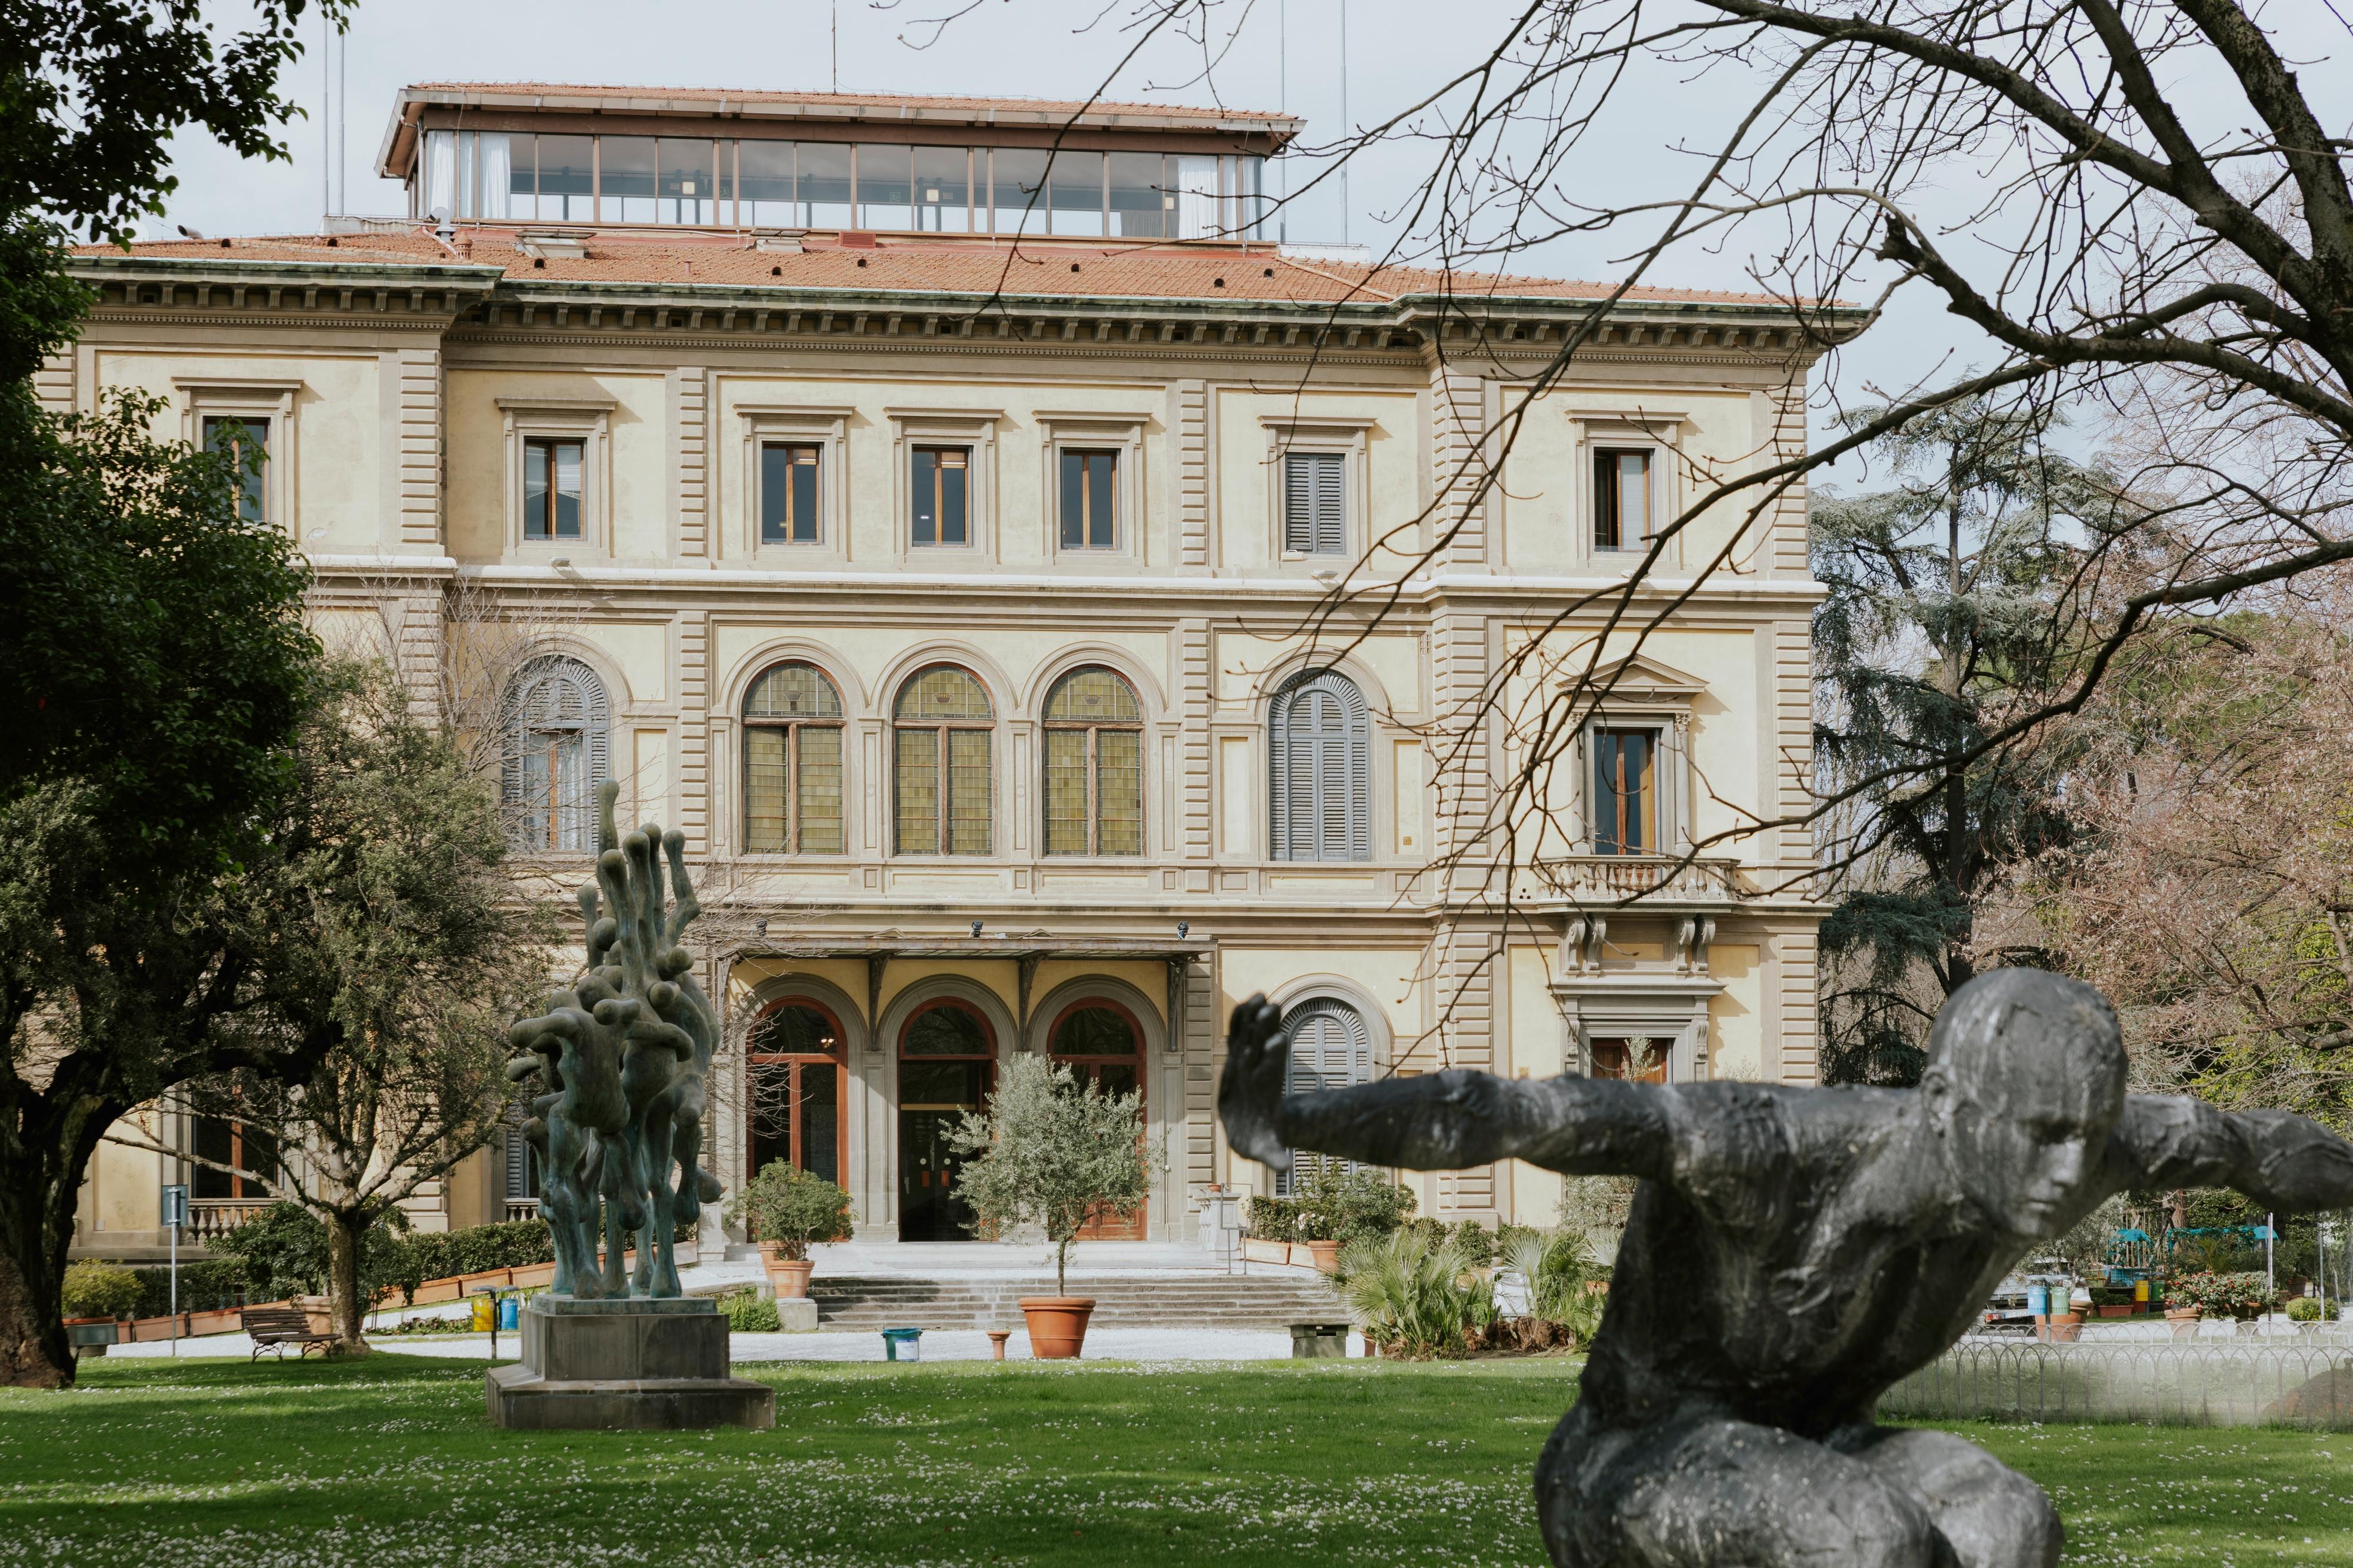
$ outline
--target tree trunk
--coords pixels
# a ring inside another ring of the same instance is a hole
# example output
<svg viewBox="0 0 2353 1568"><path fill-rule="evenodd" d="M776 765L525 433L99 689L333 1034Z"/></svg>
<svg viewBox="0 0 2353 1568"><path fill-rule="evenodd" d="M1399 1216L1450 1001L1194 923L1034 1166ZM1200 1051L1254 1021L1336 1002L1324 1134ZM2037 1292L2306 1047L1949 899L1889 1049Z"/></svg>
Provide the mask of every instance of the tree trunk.
<svg viewBox="0 0 2353 1568"><path fill-rule="evenodd" d="M62 1283L76 1216L81 1178L99 1138L121 1109L99 1098L72 1094L62 1106L46 1095L29 1095L0 1106L0 1386L62 1388L75 1382L75 1363L62 1326Z"/></svg>
<svg viewBox="0 0 2353 1568"><path fill-rule="evenodd" d="M371 1353L364 1337L364 1310L359 1272L361 1251L373 1220L339 1210L325 1216L328 1251L328 1291L331 1331L337 1336L334 1353L350 1357Z"/></svg>
<svg viewBox="0 0 2353 1568"><path fill-rule="evenodd" d="M46 1183L21 1180L16 1172L0 1181L0 1385L41 1388L69 1387L74 1381L75 1364L62 1325L61 1295L65 1247L48 1247L40 1194Z"/></svg>

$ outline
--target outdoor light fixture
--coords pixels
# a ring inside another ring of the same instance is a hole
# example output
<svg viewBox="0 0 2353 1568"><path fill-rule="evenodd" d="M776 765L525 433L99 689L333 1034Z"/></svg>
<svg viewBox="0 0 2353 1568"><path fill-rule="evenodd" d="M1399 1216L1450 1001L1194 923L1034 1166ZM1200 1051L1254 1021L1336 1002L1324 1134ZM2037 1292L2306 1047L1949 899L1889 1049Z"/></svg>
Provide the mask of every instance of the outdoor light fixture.
<svg viewBox="0 0 2353 1568"><path fill-rule="evenodd" d="M764 940L768 936L769 923L765 918L757 921L755 927L756 936Z"/></svg>
<svg viewBox="0 0 2353 1568"><path fill-rule="evenodd" d="M971 937L977 939L981 934L983 924L981 921L976 920L971 922L970 931Z"/></svg>
<svg viewBox="0 0 2353 1568"><path fill-rule="evenodd" d="M1180 920L1177 923L1176 929L1179 941L1184 940L1187 937L1189 930L1189 921Z"/></svg>

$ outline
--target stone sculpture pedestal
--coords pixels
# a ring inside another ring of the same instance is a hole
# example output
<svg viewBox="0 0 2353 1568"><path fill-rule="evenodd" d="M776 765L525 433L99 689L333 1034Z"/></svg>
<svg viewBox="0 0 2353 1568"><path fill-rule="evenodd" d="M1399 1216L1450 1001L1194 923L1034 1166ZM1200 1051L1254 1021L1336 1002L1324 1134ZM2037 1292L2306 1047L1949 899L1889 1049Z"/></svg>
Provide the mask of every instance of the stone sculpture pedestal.
<svg viewBox="0 0 2353 1568"><path fill-rule="evenodd" d="M684 1429L731 1426L766 1430L775 1425L775 1391L767 1385L729 1376L728 1322L711 1298L579 1300L543 1294L526 1300L520 1314L522 1362L491 1369L487 1375L488 1413L495 1426L531 1429Z"/></svg>

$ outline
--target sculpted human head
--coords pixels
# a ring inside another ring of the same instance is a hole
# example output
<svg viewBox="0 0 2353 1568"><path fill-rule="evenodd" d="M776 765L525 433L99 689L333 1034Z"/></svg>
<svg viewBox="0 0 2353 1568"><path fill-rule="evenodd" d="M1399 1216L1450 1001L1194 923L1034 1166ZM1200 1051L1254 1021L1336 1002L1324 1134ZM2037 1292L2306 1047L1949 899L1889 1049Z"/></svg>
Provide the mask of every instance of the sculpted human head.
<svg viewBox="0 0 2353 1568"><path fill-rule="evenodd" d="M1943 1145L1947 1167L1968 1198L2011 1234L2026 1238L2057 1235L2096 1202L2098 1168L2126 1092L2126 1060L2116 1017L2103 997L2089 986L2037 970L2002 968L1973 980L1948 998L1931 1032L1929 1065L1920 1084L1930 1124Z"/></svg>

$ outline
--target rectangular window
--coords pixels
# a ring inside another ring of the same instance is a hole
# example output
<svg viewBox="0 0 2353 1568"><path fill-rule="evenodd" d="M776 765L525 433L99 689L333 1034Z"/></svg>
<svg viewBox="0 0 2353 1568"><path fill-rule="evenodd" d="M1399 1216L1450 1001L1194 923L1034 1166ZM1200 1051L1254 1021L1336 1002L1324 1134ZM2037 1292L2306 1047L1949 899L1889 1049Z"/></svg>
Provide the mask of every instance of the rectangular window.
<svg viewBox="0 0 2353 1568"><path fill-rule="evenodd" d="M964 148L917 147L913 153L915 226L924 232L962 233L972 227L969 151Z"/></svg>
<svg viewBox="0 0 2353 1568"><path fill-rule="evenodd" d="M847 143L803 142L797 147L798 203L800 209L799 226L838 230L854 227L851 202L851 147Z"/></svg>
<svg viewBox="0 0 2353 1568"><path fill-rule="evenodd" d="M994 227L998 233L1039 235L1049 232L1046 184L1048 153L1041 150L999 148L992 151Z"/></svg>
<svg viewBox="0 0 2353 1568"><path fill-rule="evenodd" d="M718 222L714 145L711 140L662 137L658 143L656 222L673 225L707 226Z"/></svg>
<svg viewBox="0 0 2353 1568"><path fill-rule="evenodd" d="M1594 835L1596 854L1630 855L1657 853L1659 844L1655 784L1657 732L1652 730L1599 730L1594 732L1596 752Z"/></svg>
<svg viewBox="0 0 2353 1568"><path fill-rule="evenodd" d="M914 228L911 174L912 149L906 145L873 144L856 147L858 228L872 230L903 231Z"/></svg>
<svg viewBox="0 0 2353 1568"><path fill-rule="evenodd" d="M1116 451L1063 449L1060 454L1060 547L1066 550L1112 550L1118 547L1116 530L1116 487L1117 456Z"/></svg>
<svg viewBox="0 0 2353 1568"><path fill-rule="evenodd" d="M1597 449L1595 456L1595 516L1594 546L1597 550L1630 550L1642 548L1651 536L1651 453L1647 450Z"/></svg>
<svg viewBox="0 0 2353 1568"><path fill-rule="evenodd" d="M1108 202L1111 234L1122 238L1159 237L1175 234L1173 185L1161 154L1116 153L1108 155Z"/></svg>
<svg viewBox="0 0 2353 1568"><path fill-rule="evenodd" d="M964 546L969 542L967 480L970 450L961 447L916 447L913 452L911 542L914 546Z"/></svg>
<svg viewBox="0 0 2353 1568"><path fill-rule="evenodd" d="M1050 186L1052 213L1051 232L1056 236L1099 237L1105 234L1104 198L1104 153L1064 151L1054 154Z"/></svg>
<svg viewBox="0 0 2353 1568"><path fill-rule="evenodd" d="M655 137L609 136L599 137L599 221L638 224L657 222L657 145Z"/></svg>
<svg viewBox="0 0 2353 1568"><path fill-rule="evenodd" d="M818 485L819 448L813 444L764 443L761 447L761 541L762 544L819 542Z"/></svg>
<svg viewBox="0 0 2353 1568"><path fill-rule="evenodd" d="M252 524L267 521L265 466L269 460L269 420L264 416L206 416L201 429L206 450L228 455L235 465L237 493L237 513L241 521Z"/></svg>
<svg viewBox="0 0 2353 1568"><path fill-rule="evenodd" d="M539 221L586 224L595 222L595 138L583 135L539 136L536 216Z"/></svg>
<svg viewBox="0 0 2353 1568"><path fill-rule="evenodd" d="M1290 453L1283 458L1283 549L1288 552L1314 555L1343 555L1347 553L1344 488L1345 457L1337 453Z"/></svg>
<svg viewBox="0 0 2353 1568"><path fill-rule="evenodd" d="M192 1198L266 1200L271 1195L268 1184L279 1178L279 1165L275 1140L264 1131L238 1121L199 1113L191 1118L191 1152L198 1160L235 1167L235 1172L192 1162Z"/></svg>
<svg viewBox="0 0 2353 1568"><path fill-rule="evenodd" d="M739 199L737 223L756 227L787 227L801 226L795 195L795 145L788 142L744 140L738 144L738 183Z"/></svg>
<svg viewBox="0 0 2353 1568"><path fill-rule="evenodd" d="M582 539L584 441L534 438L525 441L524 538L538 541Z"/></svg>
<svg viewBox="0 0 2353 1568"><path fill-rule="evenodd" d="M1664 1037L1627 1037L1596 1038L1591 1041L1591 1076L1647 1083L1664 1083L1667 1079L1668 1056L1672 1042Z"/></svg>

